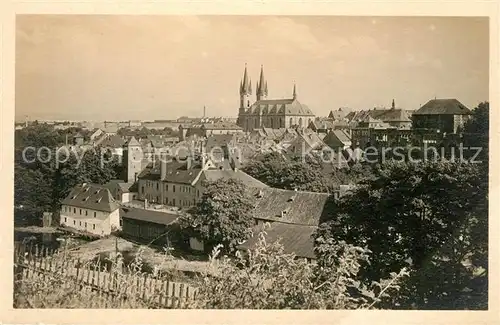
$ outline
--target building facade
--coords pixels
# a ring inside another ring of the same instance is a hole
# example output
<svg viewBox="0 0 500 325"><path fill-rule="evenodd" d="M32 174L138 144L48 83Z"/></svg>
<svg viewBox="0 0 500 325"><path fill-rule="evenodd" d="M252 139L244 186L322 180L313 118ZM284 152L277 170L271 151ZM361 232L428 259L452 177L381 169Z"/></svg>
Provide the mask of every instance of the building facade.
<svg viewBox="0 0 500 325"><path fill-rule="evenodd" d="M464 105L456 99L434 99L429 101L413 113L412 120L413 118L413 129L433 129L438 130L443 133L460 133L464 125L473 113Z"/></svg>
<svg viewBox="0 0 500 325"><path fill-rule="evenodd" d="M66 227L100 236L108 235L112 232L120 229L119 203L115 201L109 190L103 186L91 184L82 184L74 188L67 197L63 200L60 213L60 225Z"/></svg>
<svg viewBox="0 0 500 325"><path fill-rule="evenodd" d="M260 78L256 85L256 99L255 103L251 98L252 94L252 88L251 81L248 75L247 68L245 65L244 75L240 85L240 104L237 123L244 131L249 132L263 127L274 129L296 127L307 127L315 117L311 110L305 105L298 101L296 86L294 85L292 98L288 99L268 99L268 86L264 76L263 66L261 67Z"/></svg>

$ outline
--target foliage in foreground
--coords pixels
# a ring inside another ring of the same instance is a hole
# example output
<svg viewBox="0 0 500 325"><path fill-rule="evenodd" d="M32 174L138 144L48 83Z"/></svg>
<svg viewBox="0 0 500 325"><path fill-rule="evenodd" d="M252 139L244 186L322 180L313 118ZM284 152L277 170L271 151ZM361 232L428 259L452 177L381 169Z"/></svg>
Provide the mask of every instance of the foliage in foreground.
<svg viewBox="0 0 500 325"><path fill-rule="evenodd" d="M204 242L205 246L212 247L218 244L223 244L231 250L240 242L248 238L251 233L251 228L254 224L254 220L252 214L255 204L255 198L251 194L245 184L240 181L232 179L221 179L214 182L204 182L205 189L199 203L186 215L181 218L180 223L182 228Z"/></svg>
<svg viewBox="0 0 500 325"><path fill-rule="evenodd" d="M223 309L348 309L373 308L381 301L399 289L399 282L407 273L403 270L397 274L391 274L390 279L372 283L369 287L363 284L357 279L361 265L368 262L368 250L332 240L318 240L318 252L320 257L316 263L309 262L304 259L298 259L292 254L285 254L282 246L279 242L267 243L265 233L261 231L256 247L243 256L237 252L236 258L220 257L220 246L215 248L211 256L209 273L203 275L199 287L199 294L191 307L198 308Z"/></svg>
<svg viewBox="0 0 500 325"><path fill-rule="evenodd" d="M361 273L366 281L376 280L402 268L408 268L411 275L406 281L398 299L401 308L436 309L487 309L488 229L488 192L487 171L484 165L435 162L418 164L395 163L380 169L377 179L365 181L350 195L343 197L332 211L329 221L320 227L318 235L322 237L330 236L357 245L367 245L377 257L370 265L364 265Z"/></svg>

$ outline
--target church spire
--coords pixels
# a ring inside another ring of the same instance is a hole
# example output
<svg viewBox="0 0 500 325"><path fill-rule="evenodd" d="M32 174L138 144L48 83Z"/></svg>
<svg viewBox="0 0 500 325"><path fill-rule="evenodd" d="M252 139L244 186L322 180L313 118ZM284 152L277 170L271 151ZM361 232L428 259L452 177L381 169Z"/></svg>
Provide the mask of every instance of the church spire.
<svg viewBox="0 0 500 325"><path fill-rule="evenodd" d="M295 100L297 97L296 85L294 81L293 94L293 99Z"/></svg>
<svg viewBox="0 0 500 325"><path fill-rule="evenodd" d="M395 101L393 98L392 102L391 109L395 109Z"/></svg>
<svg viewBox="0 0 500 325"><path fill-rule="evenodd" d="M263 99L263 98L267 97L267 83L265 80L264 76L263 65L261 65L260 77L258 82L257 85L256 93L257 95L257 100Z"/></svg>
<svg viewBox="0 0 500 325"><path fill-rule="evenodd" d="M245 62L245 67L243 79L241 84L240 93L241 94L251 94L251 84L250 80L248 76L247 68L247 64Z"/></svg>

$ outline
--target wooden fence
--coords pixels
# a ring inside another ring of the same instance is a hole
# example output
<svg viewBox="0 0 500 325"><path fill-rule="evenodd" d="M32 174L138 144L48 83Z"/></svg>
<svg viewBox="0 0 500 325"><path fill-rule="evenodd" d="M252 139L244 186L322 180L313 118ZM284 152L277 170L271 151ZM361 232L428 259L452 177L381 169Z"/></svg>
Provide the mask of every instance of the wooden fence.
<svg viewBox="0 0 500 325"><path fill-rule="evenodd" d="M187 306L191 300L196 299L197 289L188 283L175 282L157 278L147 274L132 274L103 269L89 263L82 263L78 260L70 259L65 256L64 252L36 246L15 245L14 254L15 276L17 280L33 280L40 279L44 280L49 276L59 276L69 280L76 286L84 290L96 291L100 294L110 296L118 297L125 300L137 299L154 308L182 308Z"/></svg>

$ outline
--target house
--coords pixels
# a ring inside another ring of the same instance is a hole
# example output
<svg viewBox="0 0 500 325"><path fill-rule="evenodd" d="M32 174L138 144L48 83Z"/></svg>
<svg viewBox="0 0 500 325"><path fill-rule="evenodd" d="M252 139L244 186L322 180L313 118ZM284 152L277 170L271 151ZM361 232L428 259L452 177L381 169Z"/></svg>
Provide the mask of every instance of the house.
<svg viewBox="0 0 500 325"><path fill-rule="evenodd" d="M333 110L329 112L328 118L334 121L347 121L347 115L352 112L352 109L347 107L341 107L337 110Z"/></svg>
<svg viewBox="0 0 500 325"><path fill-rule="evenodd" d="M289 146L286 147L286 152L290 154L301 155L306 155L312 151L321 150L325 145L318 134L306 129L298 131L298 136L291 142Z"/></svg>
<svg viewBox="0 0 500 325"><path fill-rule="evenodd" d="M321 133L325 134L334 129L334 124L333 120L324 120L317 119L312 121L311 121L307 127L317 133Z"/></svg>
<svg viewBox="0 0 500 325"><path fill-rule="evenodd" d="M94 145L106 149L114 156L119 156L119 157L123 156L123 147L125 144L125 140L121 137L115 134L111 135L107 134L105 135L104 135L95 142Z"/></svg>
<svg viewBox="0 0 500 325"><path fill-rule="evenodd" d="M130 207L121 207L122 231L122 235L148 244L153 243L157 245L170 244L170 239L168 235L169 228L180 216L178 213L143 209Z"/></svg>
<svg viewBox="0 0 500 325"><path fill-rule="evenodd" d="M203 192L203 181L214 181L220 179L238 179L248 186L259 188L268 186L236 168L232 168L226 169L222 166L218 166L204 156L202 157L188 157L184 160L179 157L162 158L158 164L150 163L138 176L138 199L165 205L183 208L188 208L193 206L200 199Z"/></svg>
<svg viewBox="0 0 500 325"><path fill-rule="evenodd" d="M257 235L267 223L270 227L265 230L265 237L267 242L274 242L279 240L284 247L285 253L293 253L298 257L310 259L314 259L314 241L312 236L323 218L328 211L331 203L331 195L327 193L320 193L301 191L295 191L272 188L257 189L255 194L257 201L253 216L255 220L256 225L253 232L254 236L238 246L238 249L244 251L253 248L258 241Z"/></svg>
<svg viewBox="0 0 500 325"><path fill-rule="evenodd" d="M60 214L60 225L67 227L101 236L107 235L116 230L120 229L119 202L114 199L109 189L100 185L84 183L73 188L68 196L62 202Z"/></svg>
<svg viewBox="0 0 500 325"><path fill-rule="evenodd" d="M126 203L136 199L137 197L137 183L131 182L125 182L119 179L111 180L107 183L102 186L106 187L110 191L112 195L115 200L121 203Z"/></svg>
<svg viewBox="0 0 500 325"><path fill-rule="evenodd" d="M348 133L343 130L332 130L322 139L325 144L336 152L346 149L352 145L351 139Z"/></svg>
<svg viewBox="0 0 500 325"><path fill-rule="evenodd" d="M434 99L429 101L413 113L412 117L413 121L413 129L433 129L438 130L443 133L460 133L467 120L471 117L472 113L469 108L468 108L456 99Z"/></svg>
<svg viewBox="0 0 500 325"><path fill-rule="evenodd" d="M106 132L99 128L96 128L92 134L91 134L89 138L90 138L90 142L94 142L98 139L103 135L106 134L104 133Z"/></svg>

